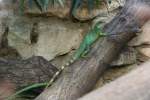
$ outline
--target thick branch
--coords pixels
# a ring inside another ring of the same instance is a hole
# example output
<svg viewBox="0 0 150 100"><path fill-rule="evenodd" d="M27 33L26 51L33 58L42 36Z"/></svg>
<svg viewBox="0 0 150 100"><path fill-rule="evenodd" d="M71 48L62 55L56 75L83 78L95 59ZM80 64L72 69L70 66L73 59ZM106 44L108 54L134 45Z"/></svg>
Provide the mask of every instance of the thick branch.
<svg viewBox="0 0 150 100"><path fill-rule="evenodd" d="M69 67L64 70L64 71L55 83L48 89L44 91L41 95L36 98L36 100L75 100L91 90L95 84L100 75L101 75L114 58L118 55L121 50L128 41L135 36L135 32L136 33L138 28L136 23L135 18L133 15L132 8L133 10L132 5L135 5L137 2L142 1L143 3L143 0L127 0L125 7L122 10L110 23L106 25L104 31L107 33L114 34L116 35L111 35L110 37L99 39L90 52L86 58L81 59L77 61Z"/></svg>

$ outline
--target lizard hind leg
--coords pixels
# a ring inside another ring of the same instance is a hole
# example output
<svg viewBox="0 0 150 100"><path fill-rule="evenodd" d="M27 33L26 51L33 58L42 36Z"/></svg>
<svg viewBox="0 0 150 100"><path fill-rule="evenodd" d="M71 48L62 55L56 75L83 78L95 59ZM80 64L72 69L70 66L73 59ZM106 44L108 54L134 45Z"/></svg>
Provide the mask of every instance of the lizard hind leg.
<svg viewBox="0 0 150 100"><path fill-rule="evenodd" d="M89 51L90 51L90 47L87 47L85 51L81 54L81 57L85 58L85 56L86 58Z"/></svg>
<svg viewBox="0 0 150 100"><path fill-rule="evenodd" d="M109 35L103 32L101 32L98 34L102 37L105 37Z"/></svg>

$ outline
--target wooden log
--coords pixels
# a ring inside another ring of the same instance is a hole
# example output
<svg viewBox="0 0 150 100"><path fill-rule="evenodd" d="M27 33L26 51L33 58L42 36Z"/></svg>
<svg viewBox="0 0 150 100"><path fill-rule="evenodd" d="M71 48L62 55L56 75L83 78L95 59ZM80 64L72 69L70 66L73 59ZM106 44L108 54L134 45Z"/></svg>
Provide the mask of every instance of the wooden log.
<svg viewBox="0 0 150 100"><path fill-rule="evenodd" d="M108 64L110 64L113 59L117 56L126 43L134 37L139 28L137 23L136 18L134 15L132 6L137 4L137 2L141 3L142 2L150 2L150 1L142 0L127 0L125 5L119 14L116 15L116 16L109 24L105 25L104 31L111 34L115 34L117 35L112 35L108 37L100 39L97 42L92 48L92 49L86 58L82 58L78 60L73 64L64 70L60 77L58 79L51 87L46 90L35 99L36 100L75 100L91 90L100 76L105 70L106 69Z"/></svg>
<svg viewBox="0 0 150 100"><path fill-rule="evenodd" d="M134 70L128 74L108 84L103 87L96 90L77 100L150 100L150 74L149 76L150 70L150 61L140 66L135 70Z"/></svg>
<svg viewBox="0 0 150 100"><path fill-rule="evenodd" d="M57 70L57 68L52 65L46 60L44 58L40 57L36 56L38 57L32 57L26 60L14 59L8 59L0 58L0 81L1 83L5 81L9 81L10 83L14 84L16 88L27 86L27 85L32 84L44 82L49 81L50 79Z"/></svg>

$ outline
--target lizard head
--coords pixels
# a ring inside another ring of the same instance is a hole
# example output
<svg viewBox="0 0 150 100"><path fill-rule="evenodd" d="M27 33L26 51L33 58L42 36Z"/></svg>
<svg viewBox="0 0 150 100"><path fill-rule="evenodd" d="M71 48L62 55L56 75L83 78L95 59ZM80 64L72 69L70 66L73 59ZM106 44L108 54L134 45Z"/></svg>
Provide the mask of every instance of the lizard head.
<svg viewBox="0 0 150 100"><path fill-rule="evenodd" d="M106 20L107 17L105 15L101 17L99 17L93 20L92 25L93 28L96 28L94 27L98 28L102 28L106 22L107 18Z"/></svg>
<svg viewBox="0 0 150 100"><path fill-rule="evenodd" d="M103 23L105 22L102 21L100 21L96 23L93 27L93 29L98 30L100 30L101 31L103 27Z"/></svg>

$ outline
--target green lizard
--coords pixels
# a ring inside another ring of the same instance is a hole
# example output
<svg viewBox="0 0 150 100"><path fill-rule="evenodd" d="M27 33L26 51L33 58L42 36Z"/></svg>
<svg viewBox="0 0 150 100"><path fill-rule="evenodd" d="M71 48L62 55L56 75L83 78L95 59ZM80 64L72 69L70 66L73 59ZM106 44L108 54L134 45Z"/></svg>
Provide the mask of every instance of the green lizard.
<svg viewBox="0 0 150 100"><path fill-rule="evenodd" d="M95 28L90 29L92 30L88 32L83 39L79 47L74 54L72 60L74 60L70 62L72 62L80 58L80 57L84 57L89 51L91 45L100 37L106 35L102 32L102 28L98 25L100 24L98 23L93 27Z"/></svg>
<svg viewBox="0 0 150 100"><path fill-rule="evenodd" d="M42 83L34 84L23 89L17 92L8 98L7 100L10 100L16 96L24 92L34 88L46 86L46 88L50 86L56 79L64 69L65 68L71 64L78 59L82 57L86 57L84 56L89 52L90 48L91 45L99 38L103 36L106 36L106 34L102 32L101 22L100 22L96 24L95 25L88 33L87 33L83 39L83 40L80 45L78 49L77 49L73 55L71 60L68 61L65 65L61 66L61 68L56 72L48 83Z"/></svg>
<svg viewBox="0 0 150 100"><path fill-rule="evenodd" d="M61 66L60 70L57 71L54 75L52 79L51 79L46 87L46 88L52 84L59 75L64 69L66 67L73 63L74 61L82 57L86 57L84 56L89 52L90 48L90 47L99 37L106 36L106 34L102 32L102 27L100 26L101 24L101 22L97 23L96 23L94 27L86 34L81 43L79 47L75 52L72 57L73 58L69 60L71 61L68 61L65 65Z"/></svg>

